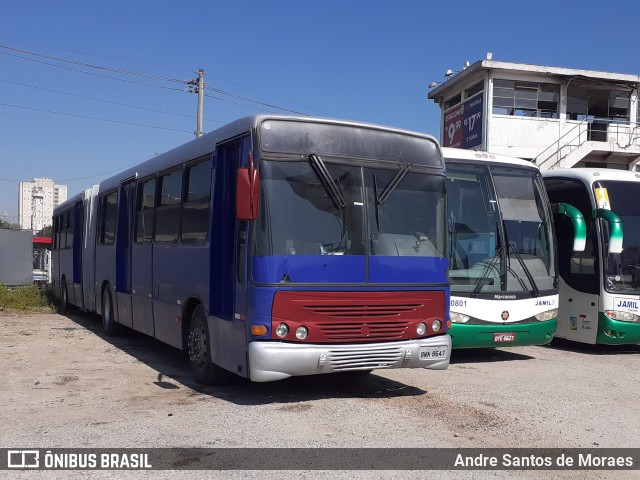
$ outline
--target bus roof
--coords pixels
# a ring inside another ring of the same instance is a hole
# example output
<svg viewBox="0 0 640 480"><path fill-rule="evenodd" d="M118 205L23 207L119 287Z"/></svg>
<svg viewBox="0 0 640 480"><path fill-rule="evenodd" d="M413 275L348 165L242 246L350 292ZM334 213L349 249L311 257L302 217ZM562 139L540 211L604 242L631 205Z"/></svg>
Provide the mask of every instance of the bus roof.
<svg viewBox="0 0 640 480"><path fill-rule="evenodd" d="M449 161L456 160L479 162L489 164L494 163L507 164L507 165L534 169L539 170L538 166L529 161L514 157L487 152L447 147L442 148L445 164Z"/></svg>
<svg viewBox="0 0 640 480"><path fill-rule="evenodd" d="M118 174L107 179L100 183L100 193L117 187L123 182L129 179L141 178L146 176L171 167L188 159L194 159L212 152L219 141L230 139L241 135L266 120L285 120L315 123L327 123L331 124L367 128L401 134L410 135L432 140L437 146L438 144L433 136L423 133L374 124L326 118L267 114L260 114L241 118L173 149L142 162Z"/></svg>
<svg viewBox="0 0 640 480"><path fill-rule="evenodd" d="M78 202L83 200L85 196L85 190L69 198L62 203L54 207L54 211L53 214L56 215L57 213L65 210L76 204Z"/></svg>
<svg viewBox="0 0 640 480"><path fill-rule="evenodd" d="M558 169L548 170L543 172L543 177L548 178L569 178L581 180L584 184L590 184L595 181L607 180L628 181L640 181L640 173L626 170L611 169L605 168L601 169L595 168L568 168L564 169Z"/></svg>

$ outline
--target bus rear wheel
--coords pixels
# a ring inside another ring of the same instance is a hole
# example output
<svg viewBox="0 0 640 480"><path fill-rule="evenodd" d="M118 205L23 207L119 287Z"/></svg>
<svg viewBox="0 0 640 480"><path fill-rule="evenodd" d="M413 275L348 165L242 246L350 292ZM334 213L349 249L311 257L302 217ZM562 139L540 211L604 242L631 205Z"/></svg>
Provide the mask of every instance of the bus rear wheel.
<svg viewBox="0 0 640 480"><path fill-rule="evenodd" d="M67 279L63 277L61 284L61 306L60 306L62 313L66 313L70 312L71 308L71 304L69 303L68 290L66 280Z"/></svg>
<svg viewBox="0 0 640 480"><path fill-rule="evenodd" d="M189 357L191 370L194 380L203 385L218 385L227 383L230 378L230 372L211 362L212 346L203 305L198 305L194 310L190 324L187 339L187 349Z"/></svg>
<svg viewBox="0 0 640 480"><path fill-rule="evenodd" d="M113 304L109 287L108 285L103 289L102 300L102 324L104 333L109 337L121 335L123 331L123 326L115 321L114 317Z"/></svg>

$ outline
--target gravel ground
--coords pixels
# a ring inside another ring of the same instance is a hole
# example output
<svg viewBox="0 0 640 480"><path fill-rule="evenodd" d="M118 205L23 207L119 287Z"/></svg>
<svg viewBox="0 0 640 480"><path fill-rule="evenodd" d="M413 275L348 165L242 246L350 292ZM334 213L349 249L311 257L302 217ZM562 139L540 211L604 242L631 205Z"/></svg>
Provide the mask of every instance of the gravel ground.
<svg viewBox="0 0 640 480"><path fill-rule="evenodd" d="M257 384L239 379L224 387L201 387L191 381L184 353L135 332L114 339L103 336L96 315L17 314L0 311L0 368L4 384L0 392L0 448L251 447L335 447L428 448L432 447L559 448L640 447L640 415L638 411L640 346L620 347L583 346L555 340L553 346L455 352L447 371L401 370L376 371L367 376L332 375L297 378L271 383ZM349 471L288 471L176 471L126 472L126 478L400 478L521 479L552 478L638 478L640 473L616 471ZM0 478L123 478L123 471L52 472L0 472Z"/></svg>

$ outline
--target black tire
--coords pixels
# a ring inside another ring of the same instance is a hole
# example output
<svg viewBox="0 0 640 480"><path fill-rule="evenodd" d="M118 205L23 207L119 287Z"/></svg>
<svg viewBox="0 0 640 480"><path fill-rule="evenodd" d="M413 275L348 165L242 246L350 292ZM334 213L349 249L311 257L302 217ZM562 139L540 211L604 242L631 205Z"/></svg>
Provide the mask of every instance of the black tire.
<svg viewBox="0 0 640 480"><path fill-rule="evenodd" d="M67 313L71 311L72 307L69 301L67 284L64 276L61 283L61 302L60 309L62 313Z"/></svg>
<svg viewBox="0 0 640 480"><path fill-rule="evenodd" d="M187 350L189 358L192 375L196 382L203 385L219 385L227 383L231 377L231 373L215 364L211 360L211 341L209 333L204 309L202 305L198 305L193 312L187 336Z"/></svg>
<svg viewBox="0 0 640 480"><path fill-rule="evenodd" d="M103 289L102 300L102 324L104 333L110 337L122 335L123 330L123 326L115 321L114 317L113 304L109 286L108 285Z"/></svg>

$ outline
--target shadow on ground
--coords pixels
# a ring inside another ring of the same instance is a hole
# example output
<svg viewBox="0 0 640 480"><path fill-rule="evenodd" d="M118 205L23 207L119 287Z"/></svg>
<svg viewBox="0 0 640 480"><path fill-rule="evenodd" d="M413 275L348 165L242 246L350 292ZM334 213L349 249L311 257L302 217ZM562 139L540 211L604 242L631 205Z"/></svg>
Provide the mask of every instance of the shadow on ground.
<svg viewBox="0 0 640 480"><path fill-rule="evenodd" d="M504 349L484 348L482 349L465 349L453 350L450 363L455 364L480 363L506 362L528 360L536 359L535 357L517 352L511 349Z"/></svg>
<svg viewBox="0 0 640 480"><path fill-rule="evenodd" d="M554 338L549 346L551 348L558 350L569 351L579 353L583 353L591 355L615 355L640 354L640 345L635 344L629 345L611 345L589 344L581 343L559 338Z"/></svg>
<svg viewBox="0 0 640 480"><path fill-rule="evenodd" d="M377 375L373 372L369 374L356 372L302 377L292 377L281 381L264 383L254 383L245 378L235 377L226 385L208 387L197 384L192 380L186 353L146 335L128 329L123 336L109 337L103 334L100 315L75 311L62 315L78 326L57 327L61 329L74 329L80 327L92 332L98 337L158 372L158 376L154 384L160 389L170 391L181 387L168 380L172 380L199 393L242 405L256 405L272 403L294 403L327 398L387 398L424 395L428 391Z"/></svg>

